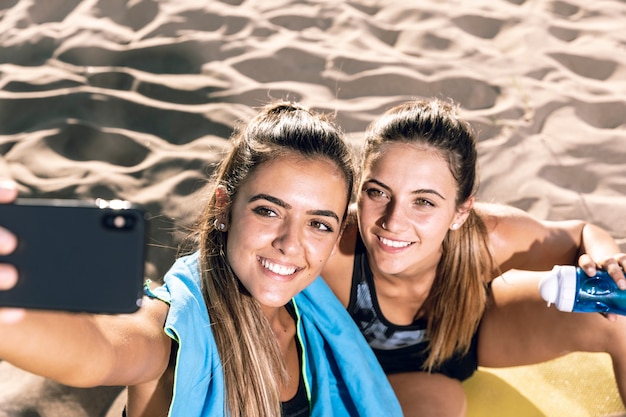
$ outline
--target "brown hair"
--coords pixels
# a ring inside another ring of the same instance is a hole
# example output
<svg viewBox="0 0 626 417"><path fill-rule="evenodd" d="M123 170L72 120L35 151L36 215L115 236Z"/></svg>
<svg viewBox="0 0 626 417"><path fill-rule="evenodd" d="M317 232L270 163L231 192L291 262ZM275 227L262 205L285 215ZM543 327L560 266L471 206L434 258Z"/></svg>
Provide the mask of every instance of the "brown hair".
<svg viewBox="0 0 626 417"><path fill-rule="evenodd" d="M486 298L485 281L493 269L493 260L488 244L487 232L483 222L473 209L460 229L448 232L442 244L442 256L437 267L436 277L421 310L427 321L427 332L430 339L428 357L424 366L427 370L431 370L456 353L467 353L485 308ZM457 185L456 203L458 207L474 195L477 189L477 154L474 134L469 124L457 117L457 107L450 103L438 100L417 100L398 105L388 110L368 128L364 154L364 165L376 157L385 143L396 142L415 144L436 150L446 160Z"/></svg>
<svg viewBox="0 0 626 417"><path fill-rule="evenodd" d="M344 175L348 203L352 194L354 178L353 164L350 151L339 128L326 116L311 111L300 105L284 101L267 104L249 123L233 133L231 150L214 172L209 188L209 200L199 218L197 230L191 237L193 242L200 250L200 256L203 292L224 372L226 393L225 414L235 417L259 416L280 417L280 387L287 379L284 363L274 334L258 303L243 288L234 274L225 255L227 232L220 231L216 226L221 221L228 220L231 202L238 189L254 172L263 163L288 155L297 155L306 158L320 158L333 162ZM229 202L226 207L218 207L216 193L218 187L226 190Z"/></svg>

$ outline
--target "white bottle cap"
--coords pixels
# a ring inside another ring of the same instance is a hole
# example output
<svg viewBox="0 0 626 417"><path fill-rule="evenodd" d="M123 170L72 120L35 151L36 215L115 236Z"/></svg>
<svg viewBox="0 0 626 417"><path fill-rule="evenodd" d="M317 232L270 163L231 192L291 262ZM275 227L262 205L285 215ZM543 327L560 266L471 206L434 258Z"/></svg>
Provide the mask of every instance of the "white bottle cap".
<svg viewBox="0 0 626 417"><path fill-rule="evenodd" d="M542 278L539 284L539 291L542 298L547 302L549 307L553 302L558 310L570 312L573 310L576 296L577 279L576 272L576 266L555 266L549 274Z"/></svg>

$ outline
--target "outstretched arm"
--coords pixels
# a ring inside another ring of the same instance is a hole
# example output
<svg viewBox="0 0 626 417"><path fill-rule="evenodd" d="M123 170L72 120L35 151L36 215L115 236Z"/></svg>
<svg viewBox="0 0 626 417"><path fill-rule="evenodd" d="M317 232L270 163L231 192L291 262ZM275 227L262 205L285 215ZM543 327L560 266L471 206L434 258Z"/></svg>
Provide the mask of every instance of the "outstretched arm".
<svg viewBox="0 0 626 417"><path fill-rule="evenodd" d="M143 305L137 313L130 315L96 315L0 308L0 358L28 371L74 386L119 385L131 385L159 378L167 366L172 342L162 331L169 307L163 302L144 297ZM0 263L0 291L12 288L19 278L16 269L10 265ZM0 254L9 254L15 249L18 239L8 231L0 226ZM8 180L0 180L0 203L9 203L15 200L17 193L16 184Z"/></svg>
<svg viewBox="0 0 626 417"><path fill-rule="evenodd" d="M573 264L582 266L589 275L595 274L596 267L607 269L621 288L626 288L626 282L622 270L626 265L626 254L620 252L620 248L608 232L599 227L580 220L554 221L541 221L523 211L509 206L483 203L476 203L475 208L486 224L494 256L502 272L510 269L547 270L558 264Z"/></svg>
<svg viewBox="0 0 626 417"><path fill-rule="evenodd" d="M21 318L10 322L0 322L0 358L28 371L71 386L86 387L101 385L133 385L159 378L167 366L172 343L163 331L163 325L169 308L165 303L145 297L144 304L137 313L125 315L99 315L25 310Z"/></svg>

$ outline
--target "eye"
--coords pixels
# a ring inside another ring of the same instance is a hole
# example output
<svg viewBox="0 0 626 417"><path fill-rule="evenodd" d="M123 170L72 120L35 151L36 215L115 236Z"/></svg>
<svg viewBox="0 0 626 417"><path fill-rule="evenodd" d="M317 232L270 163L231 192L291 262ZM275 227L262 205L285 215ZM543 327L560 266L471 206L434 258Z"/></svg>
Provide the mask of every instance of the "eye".
<svg viewBox="0 0 626 417"><path fill-rule="evenodd" d="M431 201L425 198L417 198L414 204L418 206L433 207L436 205Z"/></svg>
<svg viewBox="0 0 626 417"><path fill-rule="evenodd" d="M329 224L328 223L316 220L311 220L310 225L316 229L321 231L330 233L334 232L334 228Z"/></svg>
<svg viewBox="0 0 626 417"><path fill-rule="evenodd" d="M364 188L364 192L368 195L367 196L373 199L387 198L387 196L385 192L377 188L370 187L368 188Z"/></svg>
<svg viewBox="0 0 626 417"><path fill-rule="evenodd" d="M267 207L263 206L261 206L253 208L253 212L263 217L277 217L278 215L275 211Z"/></svg>

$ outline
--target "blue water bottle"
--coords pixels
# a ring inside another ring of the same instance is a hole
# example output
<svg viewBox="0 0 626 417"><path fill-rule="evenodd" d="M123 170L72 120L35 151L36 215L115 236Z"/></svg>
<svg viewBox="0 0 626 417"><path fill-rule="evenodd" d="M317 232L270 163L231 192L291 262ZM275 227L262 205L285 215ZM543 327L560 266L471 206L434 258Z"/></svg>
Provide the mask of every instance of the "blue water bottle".
<svg viewBox="0 0 626 417"><path fill-rule="evenodd" d="M626 290L620 290L610 275L605 270L598 270L596 275L589 277L580 267L570 266L555 266L551 272L540 281L539 290L543 299L550 305L554 303L558 310L569 312L590 312L611 313L626 315Z"/></svg>

